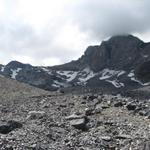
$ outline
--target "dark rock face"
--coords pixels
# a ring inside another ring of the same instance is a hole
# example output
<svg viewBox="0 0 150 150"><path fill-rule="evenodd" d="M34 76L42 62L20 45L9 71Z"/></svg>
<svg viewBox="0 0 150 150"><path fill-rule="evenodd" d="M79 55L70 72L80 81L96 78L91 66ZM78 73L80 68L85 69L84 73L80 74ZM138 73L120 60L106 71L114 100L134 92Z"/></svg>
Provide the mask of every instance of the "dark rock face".
<svg viewBox="0 0 150 150"><path fill-rule="evenodd" d="M136 72L137 76L137 78L141 79L141 81L145 82L149 82L150 80L150 61L147 61L143 63L137 68Z"/></svg>
<svg viewBox="0 0 150 150"><path fill-rule="evenodd" d="M141 51L139 47L143 42L138 39L134 37L129 35L130 36L119 36L113 37L107 41L101 42L103 43L99 46L88 47L86 51L84 56L81 59L84 63L90 65L90 66L95 72L102 70L103 68L107 68L122 69L128 70L133 68L139 60L141 55Z"/></svg>

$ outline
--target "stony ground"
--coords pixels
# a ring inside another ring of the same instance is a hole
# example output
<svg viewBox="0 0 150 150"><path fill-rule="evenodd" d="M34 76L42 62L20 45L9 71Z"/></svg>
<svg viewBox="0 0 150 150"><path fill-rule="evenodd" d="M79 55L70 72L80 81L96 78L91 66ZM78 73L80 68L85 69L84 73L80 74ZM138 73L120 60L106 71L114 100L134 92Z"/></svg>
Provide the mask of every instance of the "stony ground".
<svg viewBox="0 0 150 150"><path fill-rule="evenodd" d="M21 95L14 98L15 93L19 93L16 91L14 92L12 98L9 94L10 99L4 101L4 92L3 95L3 101L0 101L0 150L150 150L150 100L134 100L130 98L125 98L118 95L114 96L110 95L96 94L75 95L71 94L54 93L42 92L37 90L30 88L27 93L29 95L21 97Z"/></svg>
<svg viewBox="0 0 150 150"><path fill-rule="evenodd" d="M52 93L48 92L2 77L0 77L0 150L150 150L150 99L142 100L138 100L130 98L125 98L120 95L116 95L92 94L93 93L85 94L74 94Z"/></svg>

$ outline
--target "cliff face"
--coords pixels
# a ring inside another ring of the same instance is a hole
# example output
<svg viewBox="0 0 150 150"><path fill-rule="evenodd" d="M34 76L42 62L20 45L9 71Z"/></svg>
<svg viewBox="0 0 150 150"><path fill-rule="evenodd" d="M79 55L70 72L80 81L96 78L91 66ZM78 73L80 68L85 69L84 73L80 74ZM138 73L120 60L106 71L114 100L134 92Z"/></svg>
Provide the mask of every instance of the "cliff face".
<svg viewBox="0 0 150 150"><path fill-rule="evenodd" d="M113 37L107 41L103 41L100 46L92 46L88 47L83 56L82 56L80 61L83 62L85 63L83 64L87 64L95 71L99 71L107 67L114 69L120 69L129 70L135 67L136 67L137 64L142 64L140 63L144 62L150 58L149 56L150 52L150 51L147 50L150 48L150 44L146 44L134 36L129 35L127 36L119 36Z"/></svg>

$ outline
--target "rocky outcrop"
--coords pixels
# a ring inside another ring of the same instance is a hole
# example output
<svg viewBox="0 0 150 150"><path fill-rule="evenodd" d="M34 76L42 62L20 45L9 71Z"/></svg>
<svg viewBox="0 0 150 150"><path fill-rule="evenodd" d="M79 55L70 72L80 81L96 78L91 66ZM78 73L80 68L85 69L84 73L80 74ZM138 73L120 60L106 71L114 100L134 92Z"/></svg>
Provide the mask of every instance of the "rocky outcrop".
<svg viewBox="0 0 150 150"><path fill-rule="evenodd" d="M146 82L150 82L150 61L146 61L146 62L140 64L136 70L137 79L138 77L141 81Z"/></svg>

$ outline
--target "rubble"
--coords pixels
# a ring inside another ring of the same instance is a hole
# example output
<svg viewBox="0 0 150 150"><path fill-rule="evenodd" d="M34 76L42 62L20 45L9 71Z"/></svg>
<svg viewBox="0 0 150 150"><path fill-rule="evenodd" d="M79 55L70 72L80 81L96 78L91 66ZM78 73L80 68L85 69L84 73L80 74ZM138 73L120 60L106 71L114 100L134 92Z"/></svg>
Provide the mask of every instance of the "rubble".
<svg viewBox="0 0 150 150"><path fill-rule="evenodd" d="M43 101L43 96L34 96L21 99L19 98L12 99L12 102L8 101L3 102L3 106L6 108L14 108L6 112L2 111L0 115L1 121L0 132L0 149L19 150L35 149L42 150L77 150L81 149L86 150L100 150L98 149L107 150L148 150L149 146L150 136L150 120L148 119L149 115L150 101L148 100L138 100L121 96L117 97L112 95L103 95L95 94L94 97L89 97L90 94L79 95L75 94L54 94L50 96L45 95ZM11 126L11 130L8 129L9 132L5 133L1 130L3 125L6 127ZM19 120L16 122L8 120ZM81 104L84 100L86 102Z"/></svg>

